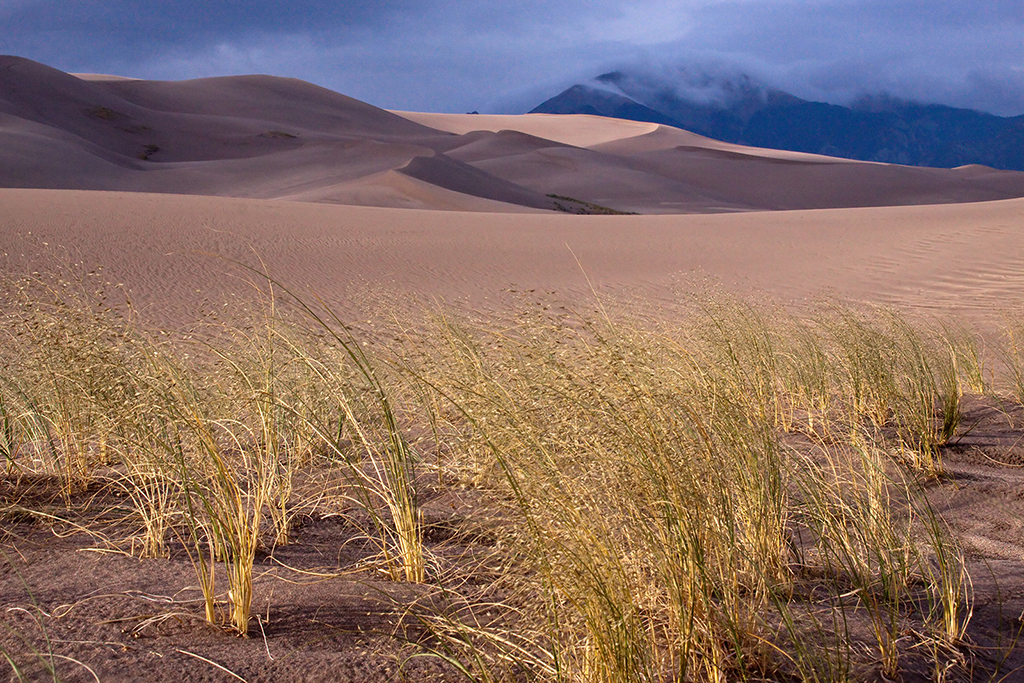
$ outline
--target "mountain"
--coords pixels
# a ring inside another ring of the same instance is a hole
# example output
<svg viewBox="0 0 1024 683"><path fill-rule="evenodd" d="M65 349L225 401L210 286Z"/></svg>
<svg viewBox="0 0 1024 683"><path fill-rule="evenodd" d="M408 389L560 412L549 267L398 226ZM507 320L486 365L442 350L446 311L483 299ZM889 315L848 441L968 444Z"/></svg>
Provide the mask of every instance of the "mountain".
<svg viewBox="0 0 1024 683"><path fill-rule="evenodd" d="M549 100L529 113L570 114L578 114L593 115L637 121L655 123L680 127L680 121L647 107L621 95L580 85L576 85L568 89L555 98Z"/></svg>
<svg viewBox="0 0 1024 683"><path fill-rule="evenodd" d="M1024 170L1024 116L1005 117L948 106L907 102L887 97L864 98L849 107L809 101L742 77L730 80L704 79L697 88L675 87L670 83L613 71L599 76L593 86L575 85L533 109L530 113L591 114L673 125L720 141L765 148L797 151L867 161L945 168L976 164L1007 170Z"/></svg>

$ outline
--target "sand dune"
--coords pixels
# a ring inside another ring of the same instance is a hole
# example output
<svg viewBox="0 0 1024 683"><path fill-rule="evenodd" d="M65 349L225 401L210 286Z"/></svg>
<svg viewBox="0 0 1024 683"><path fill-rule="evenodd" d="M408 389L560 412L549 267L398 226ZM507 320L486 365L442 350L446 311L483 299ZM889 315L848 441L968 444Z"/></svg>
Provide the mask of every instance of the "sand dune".
<svg viewBox="0 0 1024 683"><path fill-rule="evenodd" d="M71 75L82 80L91 81L121 81L142 80L135 78L109 74L91 73L71 73Z"/></svg>
<svg viewBox="0 0 1024 683"><path fill-rule="evenodd" d="M399 115L432 128L461 135L476 131L500 132L504 130L510 130L572 146L587 147L653 132L658 128L658 124L640 122L586 115L564 115L538 114L510 115L448 114L395 111Z"/></svg>
<svg viewBox="0 0 1024 683"><path fill-rule="evenodd" d="M714 140L691 132L663 125L657 125L654 129L633 137L624 137L588 146L595 151L626 156L632 156L644 153L681 148L697 150L717 150L751 158L761 158L809 162L862 164L871 163L792 151L757 148Z"/></svg>
<svg viewBox="0 0 1024 683"><path fill-rule="evenodd" d="M465 194L501 202L541 209L551 207L551 200L543 194L532 192L524 186L509 182L489 174L473 166L443 155L430 156L420 156L412 159L399 172L433 185Z"/></svg>
<svg viewBox="0 0 1024 683"><path fill-rule="evenodd" d="M587 116L498 116L394 113L296 79L261 76L240 76L176 82L145 81L100 75L73 76L25 59L4 56L0 60L0 187L128 191L477 211L546 210L593 211L587 203L635 213L700 213L982 201L1024 196L1024 174L978 169L927 170L728 145L665 126ZM549 195L575 198L580 202L554 201ZM418 183L401 182L400 175L416 179Z"/></svg>

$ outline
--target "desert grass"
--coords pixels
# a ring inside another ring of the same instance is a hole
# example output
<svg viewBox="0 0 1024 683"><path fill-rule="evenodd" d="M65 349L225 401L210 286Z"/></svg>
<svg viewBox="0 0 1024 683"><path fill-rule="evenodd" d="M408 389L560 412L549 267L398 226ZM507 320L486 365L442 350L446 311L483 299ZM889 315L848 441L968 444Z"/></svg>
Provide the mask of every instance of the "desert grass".
<svg viewBox="0 0 1024 683"><path fill-rule="evenodd" d="M1004 343L998 350L998 359L1006 369L1005 376L1005 384L1017 401L1024 401L1024 319L1007 317L1004 327Z"/></svg>
<svg viewBox="0 0 1024 683"><path fill-rule="evenodd" d="M15 304L5 318L0 399L0 445L8 478L47 475L59 505L72 506L72 493L99 485L122 490L132 509L124 551L153 559L184 551L194 562L207 620L244 635L249 630L255 554L291 542L295 514L343 514L377 554L367 566L397 581L425 584L428 597L407 610L430 636L422 646L475 680L632 681L857 680L873 670L891 678L926 659L935 672L967 666L972 584L958 540L929 502L928 489L942 483L942 446L959 433L962 395L991 390L978 340L949 321L918 321L890 310L858 310L833 303L797 314L716 295L695 297L665 321L605 312L556 314L527 310L482 320L435 308L376 337L361 336L317 301L305 301L272 282L263 304L229 322L207 320L185 335L156 332L82 294L80 287L32 279L13 285ZM427 485L484 491L498 511L485 523L499 541L486 569L432 555L425 539L421 491ZM1003 351L1014 387L1015 336Z"/></svg>
<svg viewBox="0 0 1024 683"><path fill-rule="evenodd" d="M565 680L726 680L771 677L794 671L809 681L853 677L853 641L814 643L807 636L808 617L791 598L811 572L821 575L817 587L835 612L866 612L883 672L897 672L907 613L925 603L935 631L954 643L962 636L968 608L962 555L924 499L918 475L935 477L944 376L935 370L947 357L945 344L924 345L921 334L888 311L866 315L834 309L814 326L735 301L700 301L690 330L652 331L649 326L616 324L601 315L583 328L542 320L519 320L515 332L473 334L444 318L431 338L444 340L429 357L447 359L426 382L448 398L472 428L464 435L466 452L487 452L497 468L470 461L474 482L484 473L502 482L510 497L510 512L522 520L522 555L534 578L538 613L547 606L550 622L539 628L552 665ZM829 436L807 454L784 447L778 435L788 429ZM812 629L820 634L849 619L835 614ZM925 409L922 396L931 397L930 423L914 422ZM921 581L938 587L931 592L917 589Z"/></svg>

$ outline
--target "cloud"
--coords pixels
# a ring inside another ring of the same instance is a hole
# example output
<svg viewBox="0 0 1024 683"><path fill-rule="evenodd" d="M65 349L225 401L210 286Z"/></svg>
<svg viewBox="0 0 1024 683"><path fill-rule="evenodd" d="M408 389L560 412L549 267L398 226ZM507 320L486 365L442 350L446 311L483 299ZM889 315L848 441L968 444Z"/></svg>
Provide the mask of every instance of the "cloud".
<svg viewBox="0 0 1024 683"><path fill-rule="evenodd" d="M998 0L988 3L972 3L961 0L843 1L824 2L723 3L703 8L697 15L696 29L686 40L673 46L690 57L701 54L732 61L763 80L807 98L843 103L867 93L885 92L901 97L991 110L1004 114L1024 114L1024 90L1014 90L1013 66L1019 65L1024 16L1018 1Z"/></svg>
<svg viewBox="0 0 1024 683"><path fill-rule="evenodd" d="M734 70L811 99L843 103L872 91L1012 114L1024 114L1024 90L1021 86L1020 37L1024 32L1020 0L887 0L522 0L516 4L494 0L269 0L0 0L0 52L19 54L70 71L98 71L153 78L182 78L256 72L303 78L384 107L442 111L489 110L524 111L568 86L621 66L674 69L683 66Z"/></svg>
<svg viewBox="0 0 1024 683"><path fill-rule="evenodd" d="M129 37L141 44L183 43L213 36L233 36L254 32L272 33L307 32L316 33L325 29L352 26L382 26L390 16L415 9L419 3L415 0L389 0L385 2L369 2L365 0L347 0L343 2L323 2L319 0L260 1L256 0L105 0L101 3L90 0L22 0L5 12L5 19L20 30L30 32L58 31L71 33Z"/></svg>

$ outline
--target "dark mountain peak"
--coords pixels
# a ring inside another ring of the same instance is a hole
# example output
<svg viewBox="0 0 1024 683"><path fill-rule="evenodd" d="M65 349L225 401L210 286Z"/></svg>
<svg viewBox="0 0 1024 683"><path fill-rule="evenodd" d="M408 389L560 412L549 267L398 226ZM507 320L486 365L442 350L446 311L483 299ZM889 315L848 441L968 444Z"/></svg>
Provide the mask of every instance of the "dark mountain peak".
<svg viewBox="0 0 1024 683"><path fill-rule="evenodd" d="M645 72L630 73L621 71L610 72L599 77L598 81L615 87L628 97L660 111L679 104L697 105L717 109L726 109L738 106L747 109L762 105L771 89L758 80L745 73L716 73L710 70L693 67L681 67L668 74L662 75Z"/></svg>
<svg viewBox="0 0 1024 683"><path fill-rule="evenodd" d="M610 91L582 85L575 85L541 104L528 113L575 114L586 114L663 124L679 127L680 123L671 117L643 105L627 97Z"/></svg>

